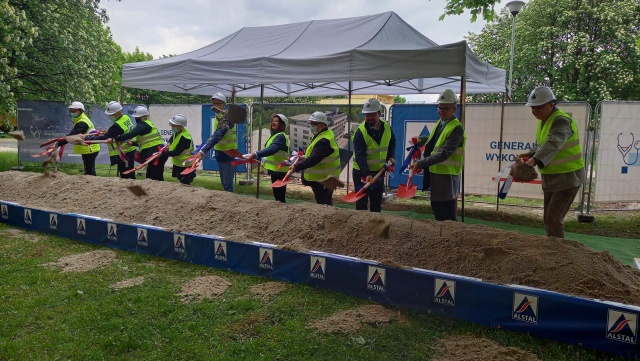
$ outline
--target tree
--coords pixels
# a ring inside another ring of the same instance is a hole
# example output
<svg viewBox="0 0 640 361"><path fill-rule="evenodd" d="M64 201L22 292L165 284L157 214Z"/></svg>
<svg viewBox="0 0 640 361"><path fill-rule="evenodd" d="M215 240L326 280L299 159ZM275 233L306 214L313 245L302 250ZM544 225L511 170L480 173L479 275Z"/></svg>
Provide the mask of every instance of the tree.
<svg viewBox="0 0 640 361"><path fill-rule="evenodd" d="M616 99L640 99L640 66L637 40L640 36L640 6L637 0L531 0L518 15L516 26L516 50L514 54L513 83L512 95L515 101L526 101L528 95L535 86L544 85L550 86L559 100L583 100L595 105L599 100ZM487 25L480 34L471 34L468 39L471 47L480 58L498 67L509 69L511 29L511 15L505 10L495 23ZM475 96L474 100L495 100L495 96Z"/></svg>
<svg viewBox="0 0 640 361"><path fill-rule="evenodd" d="M99 9L99 0L24 1L19 0L0 0L3 26L0 30L0 37L7 46L0 50L0 71L5 92L0 92L0 111L5 110L15 115L15 103L17 99L59 100L64 99L68 101L77 100L90 104L107 101L114 98L113 89L109 84L114 78L114 73L120 72L116 65L122 49L112 40L109 29L102 26L108 19L104 10Z"/></svg>
<svg viewBox="0 0 640 361"><path fill-rule="evenodd" d="M393 100L394 104L402 104L406 103L406 98L402 97L403 96L396 95Z"/></svg>
<svg viewBox="0 0 640 361"><path fill-rule="evenodd" d="M494 9L495 5L500 3L500 0L449 0L445 7L445 13L440 16L440 20L443 20L446 15L459 15L463 14L465 10L470 10L471 16L471 22L476 22L478 14L481 14L484 20L488 21L492 21L495 15L495 11Z"/></svg>

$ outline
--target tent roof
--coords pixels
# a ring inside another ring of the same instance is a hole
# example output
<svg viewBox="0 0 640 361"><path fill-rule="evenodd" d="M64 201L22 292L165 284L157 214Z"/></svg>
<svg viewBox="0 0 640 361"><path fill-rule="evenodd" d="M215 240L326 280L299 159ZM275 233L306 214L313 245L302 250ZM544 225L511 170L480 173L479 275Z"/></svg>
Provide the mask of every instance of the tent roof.
<svg viewBox="0 0 640 361"><path fill-rule="evenodd" d="M124 64L122 85L126 87L208 95L220 91L229 95L234 86L237 96L260 97L260 85L265 84L264 96L299 96L346 95L351 81L353 94L435 94L447 88L458 89L461 75L467 78L466 93L489 93L505 91L505 71L478 59L464 41L440 46L421 34L392 11L380 14L342 19L320 20L273 26L243 28L216 42L195 51L167 58Z"/></svg>

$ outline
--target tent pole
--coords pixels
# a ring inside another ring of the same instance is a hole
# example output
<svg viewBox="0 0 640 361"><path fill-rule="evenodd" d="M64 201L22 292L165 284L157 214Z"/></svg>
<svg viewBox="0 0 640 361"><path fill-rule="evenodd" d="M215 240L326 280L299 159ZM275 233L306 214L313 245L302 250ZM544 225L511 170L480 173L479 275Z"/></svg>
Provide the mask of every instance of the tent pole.
<svg viewBox="0 0 640 361"><path fill-rule="evenodd" d="M348 98L348 106L347 129L347 134L350 134L351 126L352 104L352 92L353 90L352 85L352 81L349 81ZM351 152L352 148L351 137L349 137L348 141L347 139L348 145L347 149L348 151L349 159L347 162L347 176L346 189L346 193L349 194L349 190L350 172L351 174L349 162L351 158Z"/></svg>
<svg viewBox="0 0 640 361"><path fill-rule="evenodd" d="M260 150L261 143L262 125L262 121L264 113L264 84L261 84L260 93L260 114L259 118L258 137L258 150ZM260 194L260 179L261 163L259 162L257 163L256 184L256 198L259 198ZM249 164L251 163L246 163Z"/></svg>
<svg viewBox="0 0 640 361"><path fill-rule="evenodd" d="M460 102L460 120L464 129L465 125L465 118L466 96L466 75L461 76ZM462 177L461 183L462 181L461 190L462 195L461 202L461 219L464 224L465 216L465 168L463 163L462 172Z"/></svg>
<svg viewBox="0 0 640 361"><path fill-rule="evenodd" d="M124 92L125 94L124 88L125 87L121 86L120 97L120 102L121 104L124 103Z"/></svg>
<svg viewBox="0 0 640 361"><path fill-rule="evenodd" d="M501 119L500 124L499 145L498 150L499 154L498 159L498 173L502 168L502 149L504 121L505 103L505 94L503 91L502 96ZM499 206L500 200L499 196L500 188L500 183L498 179L497 183L496 204L496 211L499 211Z"/></svg>

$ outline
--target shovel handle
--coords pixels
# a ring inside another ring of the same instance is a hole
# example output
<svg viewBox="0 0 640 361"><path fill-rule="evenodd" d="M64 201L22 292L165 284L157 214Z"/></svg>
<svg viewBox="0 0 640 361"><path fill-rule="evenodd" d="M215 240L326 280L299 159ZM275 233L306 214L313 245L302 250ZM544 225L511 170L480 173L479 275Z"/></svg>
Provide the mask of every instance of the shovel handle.
<svg viewBox="0 0 640 361"><path fill-rule="evenodd" d="M123 172L122 174L128 174L135 171L139 170L146 166L150 163L157 159L167 147L166 146L162 148L157 152L152 155L143 163L136 167L129 170Z"/></svg>
<svg viewBox="0 0 640 361"><path fill-rule="evenodd" d="M386 169L384 166L383 168L381 168L371 180L372 181L367 182L356 194L358 196L361 194L374 183L379 179L382 174L384 174L384 173Z"/></svg>

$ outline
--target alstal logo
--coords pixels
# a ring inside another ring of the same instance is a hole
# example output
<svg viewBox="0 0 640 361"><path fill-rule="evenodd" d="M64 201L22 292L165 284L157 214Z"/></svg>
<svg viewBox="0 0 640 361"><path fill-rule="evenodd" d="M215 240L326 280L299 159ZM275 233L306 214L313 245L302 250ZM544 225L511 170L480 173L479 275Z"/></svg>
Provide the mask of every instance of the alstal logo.
<svg viewBox="0 0 640 361"><path fill-rule="evenodd" d="M57 218L57 214L50 213L49 216L49 228L53 230L57 230L58 219Z"/></svg>
<svg viewBox="0 0 640 361"><path fill-rule="evenodd" d="M25 224L32 224L32 213L30 209L24 209L24 220Z"/></svg>
<svg viewBox="0 0 640 361"><path fill-rule="evenodd" d="M2 219L7 219L9 218L8 213L8 206L4 204L3 204L1 205L0 206L0 215Z"/></svg>
<svg viewBox="0 0 640 361"><path fill-rule="evenodd" d="M633 313L620 311L612 309L608 309L608 317L606 338L635 345L637 341L638 323L638 315Z"/></svg>
<svg viewBox="0 0 640 361"><path fill-rule="evenodd" d="M147 230L143 228L137 228L137 235L138 233L137 240L137 244L141 246L147 247L148 245L148 243Z"/></svg>
<svg viewBox="0 0 640 361"><path fill-rule="evenodd" d="M455 281L437 278L435 278L434 289L434 303L455 307Z"/></svg>
<svg viewBox="0 0 640 361"><path fill-rule="evenodd" d="M214 255L214 259L219 261L223 261L226 262L227 260L227 245L226 241L215 241L214 244L215 251Z"/></svg>
<svg viewBox="0 0 640 361"><path fill-rule="evenodd" d="M174 251L176 252L185 254L186 252L185 236L181 234L174 234L173 241L174 247Z"/></svg>
<svg viewBox="0 0 640 361"><path fill-rule="evenodd" d="M536 324L537 324L538 314L538 297L530 295L514 292L513 302L512 317L515 320Z"/></svg>
<svg viewBox="0 0 640 361"><path fill-rule="evenodd" d="M325 280L326 264L326 260L324 257L312 256L310 258L310 267L311 265L310 273L310 277L314 279Z"/></svg>
<svg viewBox="0 0 640 361"><path fill-rule="evenodd" d="M85 220L81 218L77 218L77 233L81 235L86 235L86 229Z"/></svg>
<svg viewBox="0 0 640 361"><path fill-rule="evenodd" d="M373 266L368 266L367 289L382 292L386 292L386 271L384 268Z"/></svg>
<svg viewBox="0 0 640 361"><path fill-rule="evenodd" d="M107 223L107 239L113 241L117 241L118 239L117 232L117 228L116 224L111 223Z"/></svg>
<svg viewBox="0 0 640 361"><path fill-rule="evenodd" d="M260 248L260 253L259 268L272 270L274 269L273 250L268 248Z"/></svg>

